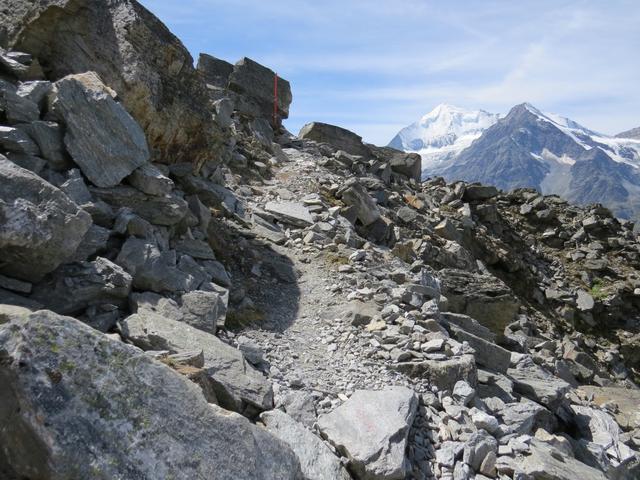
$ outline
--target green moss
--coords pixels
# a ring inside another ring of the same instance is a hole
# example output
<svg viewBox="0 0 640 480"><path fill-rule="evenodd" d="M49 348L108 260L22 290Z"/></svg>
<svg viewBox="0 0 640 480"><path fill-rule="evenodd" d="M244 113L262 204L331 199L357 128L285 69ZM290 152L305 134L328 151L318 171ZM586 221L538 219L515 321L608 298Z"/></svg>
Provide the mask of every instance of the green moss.
<svg viewBox="0 0 640 480"><path fill-rule="evenodd" d="M607 297L608 293L606 291L606 285L603 280L599 278L595 278L592 283L592 286L589 293L595 300L601 300Z"/></svg>

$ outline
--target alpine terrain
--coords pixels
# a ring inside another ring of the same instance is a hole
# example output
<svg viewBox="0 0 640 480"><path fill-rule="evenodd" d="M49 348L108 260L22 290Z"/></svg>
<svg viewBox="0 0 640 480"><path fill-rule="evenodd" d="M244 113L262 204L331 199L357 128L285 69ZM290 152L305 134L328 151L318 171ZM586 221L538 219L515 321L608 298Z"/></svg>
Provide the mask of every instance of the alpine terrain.
<svg viewBox="0 0 640 480"><path fill-rule="evenodd" d="M312 121L294 135L284 127L296 88L269 68L245 57L233 64L203 52L195 62L181 42L151 13L134 0L5 0L0 11L0 415L0 480L398 480L402 479L629 480L640 478L640 240L630 224L600 205L581 206L527 187L504 192L492 185L435 178L421 182L421 155L364 143L359 135L334 125ZM515 167L527 168L527 180L545 185L553 161L570 173L572 190L589 197L589 176L571 170L594 164L603 186L621 199L635 180L635 161L619 143L579 132L580 126L545 118L528 106L519 106L505 118L442 107L432 123L443 147L466 141L482 127L485 131L446 168L453 173L461 158L476 169L489 159L495 140L504 142L503 170L489 169L492 182L519 188ZM449 137L443 128L447 116L457 124ZM425 136L416 150L436 148ZM486 156L465 157L472 148Z"/></svg>

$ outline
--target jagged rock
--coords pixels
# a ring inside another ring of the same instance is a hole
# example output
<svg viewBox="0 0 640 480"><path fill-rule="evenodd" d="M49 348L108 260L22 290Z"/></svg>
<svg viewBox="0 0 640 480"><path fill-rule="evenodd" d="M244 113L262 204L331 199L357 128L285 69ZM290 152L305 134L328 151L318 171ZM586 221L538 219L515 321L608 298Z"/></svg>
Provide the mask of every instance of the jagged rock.
<svg viewBox="0 0 640 480"><path fill-rule="evenodd" d="M515 368L509 368L507 372L508 376L513 379L516 391L529 398L546 406L553 411L560 405L566 392L570 390L571 386L563 380L553 375L534 363L529 356L525 356L516 364Z"/></svg>
<svg viewBox="0 0 640 480"><path fill-rule="evenodd" d="M40 154L40 151L37 145L32 139L24 130L25 129L4 126L0 126L0 146L4 151L35 156Z"/></svg>
<svg viewBox="0 0 640 480"><path fill-rule="evenodd" d="M67 159L64 147L62 130L59 124L54 122L42 121L34 121L22 127L35 142L38 146L41 156L48 161L49 165L56 170L61 170L68 167L70 162Z"/></svg>
<svg viewBox="0 0 640 480"><path fill-rule="evenodd" d="M52 88L52 83L44 80L36 80L34 81L29 81L21 82L17 87L16 92L18 96L25 98L36 104L41 110L45 108L47 96L50 92Z"/></svg>
<svg viewBox="0 0 640 480"><path fill-rule="evenodd" d="M402 174L411 179L413 179L419 182L421 178L422 169L421 166L421 157L419 154L411 153L394 153L392 157L389 160L389 164L392 171Z"/></svg>
<svg viewBox="0 0 640 480"><path fill-rule="evenodd" d="M436 386L441 390L452 390L456 382L462 379L471 385L475 385L477 381L477 375L475 361L473 355L462 355L462 356L444 360L427 360L419 362L403 362L396 364L395 368L399 371L413 377L422 378L426 380L431 384Z"/></svg>
<svg viewBox="0 0 640 480"><path fill-rule="evenodd" d="M350 206L354 209L354 215L364 226L368 226L380 219L381 215L376 203L359 181L355 178L347 180L337 193L342 199L344 203Z"/></svg>
<svg viewBox="0 0 640 480"><path fill-rule="evenodd" d="M496 187L487 185L483 185L475 183L466 185L464 190L463 199L469 201L482 201L490 199L497 196L499 192Z"/></svg>
<svg viewBox="0 0 640 480"><path fill-rule="evenodd" d="M182 320L192 326L206 332L215 333L219 322L224 323L224 312L219 309L221 302L221 295L216 292L196 290L185 294L181 298L182 303L181 310L183 314Z"/></svg>
<svg viewBox="0 0 640 480"><path fill-rule="evenodd" d="M417 410L418 398L413 391L405 387L388 387L380 391L370 391L358 390L342 405L330 413L319 417L318 425L323 436L343 454L349 458L351 468L359 479L365 480L382 479L389 480L405 478L409 468L405 453L409 431Z"/></svg>
<svg viewBox="0 0 640 480"><path fill-rule="evenodd" d="M551 431L556 424L553 414L537 403L530 401L516 403L507 403L502 405L495 412L500 419L502 424L500 428L504 434L509 434L528 435L534 433L539 427Z"/></svg>
<svg viewBox="0 0 640 480"><path fill-rule="evenodd" d="M164 175L157 167L152 164L147 163L134 170L133 172L128 178L129 183L136 188L146 194L160 196L170 194L174 186L173 181Z"/></svg>
<svg viewBox="0 0 640 480"><path fill-rule="evenodd" d="M4 387L0 392L0 442L3 446L3 458L16 475L25 478L47 478L53 480L72 478L214 478L296 480L301 478L299 462L289 447L264 430L250 424L246 419L206 403L199 387L160 363L149 358L132 346L113 340L73 319L45 311L32 313L3 305L0 309L0 379Z"/></svg>
<svg viewBox="0 0 640 480"><path fill-rule="evenodd" d="M100 199L109 204L119 208L128 208L152 224L169 226L177 223L184 218L188 210L187 202L182 198L175 194L159 196L153 195L149 196L135 188L123 185L119 185L111 188L91 188L90 191Z"/></svg>
<svg viewBox="0 0 640 480"><path fill-rule="evenodd" d="M11 125L32 122L40 119L40 111L37 104L29 99L22 96L18 95L16 87L10 83L0 79L0 110L4 113L7 123Z"/></svg>
<svg viewBox="0 0 640 480"><path fill-rule="evenodd" d="M466 341L475 351L476 362L480 365L500 373L506 373L510 365L511 357L511 353L507 350L491 342L460 329L451 326L452 335L459 341L462 342Z"/></svg>
<svg viewBox="0 0 640 480"><path fill-rule="evenodd" d="M466 314L474 318L498 336L503 335L505 327L512 322L520 306L520 302L505 283L493 276L476 274L454 269L444 269L439 272L442 283L442 293L447 297L449 309L453 312Z"/></svg>
<svg viewBox="0 0 640 480"><path fill-rule="evenodd" d="M123 336L144 350L167 350L176 353L201 349L204 355L204 369L211 382L220 406L250 416L273 407L273 394L271 385L266 378L245 361L241 352L224 343L215 336L194 328L187 324L146 312L132 315L123 320L121 326Z"/></svg>
<svg viewBox="0 0 640 480"><path fill-rule="evenodd" d="M238 61L233 67L233 71L229 76L228 88L249 98L251 102L256 104L258 116L268 120L273 127L279 127L282 119L288 118L289 112L289 106L292 100L291 88L287 80L277 77L277 115L274 124L274 88L275 72L246 57Z"/></svg>
<svg viewBox="0 0 640 480"><path fill-rule="evenodd" d="M593 396L593 401L597 406L612 405L616 406L614 414L617 422L624 430L640 428L640 412L637 407L640 403L640 390L615 387L601 387L590 385L584 385L579 387L579 391Z"/></svg>
<svg viewBox="0 0 640 480"><path fill-rule="evenodd" d="M295 202L269 202L264 206L265 210L283 222L302 227L304 227L314 224L313 219L307 208L303 204Z"/></svg>
<svg viewBox="0 0 640 480"><path fill-rule="evenodd" d="M330 144L339 149L351 154L356 155L368 156L372 153L362 142L362 138L356 134L350 131L340 127L320 122L313 122L303 126L298 135L299 138L313 140L318 142L322 142Z"/></svg>
<svg viewBox="0 0 640 480"><path fill-rule="evenodd" d="M322 441L309 430L285 413L279 410L271 410L260 415L260 420L265 424L268 431L288 445L294 452L300 461L302 472L306 479L311 480L350 480L351 477L342 465L340 461Z"/></svg>
<svg viewBox="0 0 640 480"><path fill-rule="evenodd" d="M175 250L161 251L157 246L142 239L131 237L124 243L121 251L115 261L119 265L123 267L133 278L133 287L140 290L150 290L156 292L184 292L196 289L202 282L179 264Z"/></svg>
<svg viewBox="0 0 640 480"><path fill-rule="evenodd" d="M441 316L447 323L452 324L467 332L490 342L495 342L497 336L486 327L482 325L476 320L467 315L450 312L442 312Z"/></svg>
<svg viewBox="0 0 640 480"><path fill-rule="evenodd" d="M317 417L314 398L310 394L303 392L295 391L288 394L282 401L281 407L284 408L285 412L295 420L309 428L313 427Z"/></svg>
<svg viewBox="0 0 640 480"><path fill-rule="evenodd" d="M0 155L0 251L2 255L0 273L27 281L39 281L47 273L52 271L74 254L83 237L91 225L91 218L63 193L33 173L19 167Z"/></svg>
<svg viewBox="0 0 640 480"><path fill-rule="evenodd" d="M353 325L356 326L362 326L367 324L374 318L379 315L379 307L373 302L363 302L356 300L352 300L347 306L347 307L343 313L343 317Z"/></svg>
<svg viewBox="0 0 640 480"><path fill-rule="evenodd" d="M26 4L21 0L8 0L0 23L7 28L7 39L9 46L32 54L46 64L50 78L58 79L67 74L95 71L106 84L118 93L125 108L143 128L155 162L170 163L183 161L200 162L211 158L211 147L218 142L220 135L211 119L205 85L193 65L193 59L180 41L150 12L134 0L124 0L107 4L100 0L44 0L35 4Z"/></svg>
<svg viewBox="0 0 640 480"><path fill-rule="evenodd" d="M112 98L112 94L93 71L85 73L67 76L55 83L55 98L51 100L54 113L62 119L66 127L64 142L72 158L91 182L98 187L111 187L116 185L133 171L148 161L149 153L144 133L140 127L124 108Z"/></svg>
<svg viewBox="0 0 640 480"><path fill-rule="evenodd" d="M496 439L487 432L483 430L479 430L478 432L472 434L469 440L465 443L463 455L463 461L469 465L474 471L480 471L481 467L487 456L492 453L495 455L498 445Z"/></svg>
<svg viewBox="0 0 640 480"><path fill-rule="evenodd" d="M101 253L107 250L107 245L110 237L111 231L95 224L93 224L85 234L81 242L71 260L77 262L83 262L89 260L89 258Z"/></svg>
<svg viewBox="0 0 640 480"><path fill-rule="evenodd" d="M183 313L180 309L180 307L176 301L153 292L144 292L140 293L132 293L129 298L130 302L130 307L133 313L139 313L144 314L151 313L155 313L165 318L181 321L183 317Z"/></svg>
<svg viewBox="0 0 640 480"><path fill-rule="evenodd" d="M39 284L34 288L32 299L41 303L49 309L61 314L77 314L91 305L111 304L124 305L131 289L132 277L119 266L104 258L98 257L94 262L81 262L64 265L53 272L50 280Z"/></svg>
<svg viewBox="0 0 640 480"><path fill-rule="evenodd" d="M593 480L605 480L606 476L603 473L572 458L562 454L556 449L538 440L532 439L529 449L529 455L519 462L517 470L529 476L534 480L545 480L549 479L560 480L573 480L577 478Z"/></svg>
<svg viewBox="0 0 640 480"><path fill-rule="evenodd" d="M229 77L234 70L234 65L230 63L212 56L204 53L200 53L198 58L197 69L203 77L206 84L209 85L220 88L227 88Z"/></svg>

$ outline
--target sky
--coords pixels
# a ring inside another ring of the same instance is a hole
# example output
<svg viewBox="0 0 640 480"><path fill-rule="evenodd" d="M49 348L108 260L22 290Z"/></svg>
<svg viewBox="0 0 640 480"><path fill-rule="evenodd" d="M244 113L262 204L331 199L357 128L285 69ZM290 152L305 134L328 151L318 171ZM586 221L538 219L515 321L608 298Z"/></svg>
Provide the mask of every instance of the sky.
<svg viewBox="0 0 640 480"><path fill-rule="evenodd" d="M386 145L401 128L415 121L441 103L505 114L514 105L527 101L541 110L566 116L591 129L611 135L640 125L640 0L448 0L141 0L142 4L158 16L187 47L196 61L200 51L234 63L245 55L267 66L292 83L293 102L285 126L293 133L312 120L339 125L356 132L371 144Z"/></svg>

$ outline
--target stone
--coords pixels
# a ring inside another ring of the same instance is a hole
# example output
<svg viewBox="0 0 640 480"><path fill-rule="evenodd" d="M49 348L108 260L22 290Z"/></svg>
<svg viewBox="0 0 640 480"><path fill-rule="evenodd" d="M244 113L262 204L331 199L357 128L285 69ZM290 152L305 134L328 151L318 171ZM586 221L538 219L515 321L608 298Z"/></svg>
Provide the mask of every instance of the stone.
<svg viewBox="0 0 640 480"><path fill-rule="evenodd" d="M219 322L223 324L224 322L223 312L218 308L221 301L221 296L216 292L212 292L196 290L182 295L182 303L181 310L183 314L182 320L192 326L201 330L215 334Z"/></svg>
<svg viewBox="0 0 640 480"><path fill-rule="evenodd" d="M471 316L498 336L503 336L505 327L513 321L520 307L520 302L505 283L491 275L476 274L456 269L444 269L439 272L442 283L442 292L447 298L450 311Z"/></svg>
<svg viewBox="0 0 640 480"><path fill-rule="evenodd" d="M56 95L52 107L54 112L66 125L64 141L71 156L87 178L97 187L113 187L137 168L147 162L150 156L143 130L121 104L117 103L95 72L88 72L83 74L69 75L54 84Z"/></svg>
<svg viewBox="0 0 640 480"><path fill-rule="evenodd" d="M373 302L363 302L356 300L352 300L347 306L342 315L344 319L348 321L355 326L361 326L369 324L374 318L380 314L378 306Z"/></svg>
<svg viewBox="0 0 640 480"><path fill-rule="evenodd" d="M29 99L19 95L15 86L1 79L0 80L0 111L4 111L4 116L8 124L12 125L31 122L39 120L40 116L40 111L37 104Z"/></svg>
<svg viewBox="0 0 640 480"><path fill-rule="evenodd" d="M455 383L452 394L453 398L460 402L462 405L466 406L470 404L474 398L476 394L475 390L464 380L460 380Z"/></svg>
<svg viewBox="0 0 640 480"><path fill-rule="evenodd" d="M452 469L463 452L464 448L464 444L462 442L452 441L443 441L436 450L435 460L438 464Z"/></svg>
<svg viewBox="0 0 640 480"><path fill-rule="evenodd" d="M174 184L172 180L164 175L157 167L150 163L146 163L136 169L127 177L129 184L146 194L160 196L165 195L170 193L174 187Z"/></svg>
<svg viewBox="0 0 640 480"><path fill-rule="evenodd" d="M497 336L486 327L482 325L476 320L467 315L450 312L441 312L441 316L447 323L452 324L469 333L477 337L479 337L490 342L495 342Z"/></svg>
<svg viewBox="0 0 640 480"><path fill-rule="evenodd" d="M392 171L403 175L420 183L422 171L421 156L415 153L394 153L389 160L389 165Z"/></svg>
<svg viewBox="0 0 640 480"><path fill-rule="evenodd" d="M52 271L74 254L91 224L91 217L74 203L62 192L33 173L14 164L0 154L0 254L2 258L0 273L23 280L35 282L41 280L44 275Z"/></svg>
<svg viewBox="0 0 640 480"><path fill-rule="evenodd" d="M467 442L465 443L463 455L463 461L469 465L474 471L480 471L481 467L487 456L491 454L491 453L496 454L498 446L496 439L487 432L483 430L479 430L478 432L473 433ZM495 464L495 457L494 459L494 466Z"/></svg>
<svg viewBox="0 0 640 480"><path fill-rule="evenodd" d="M452 390L457 381L463 380L475 387L477 380L477 374L475 362L473 355L464 355L444 360L428 360L417 362L405 362L396 364L395 368L399 371L412 377L424 379L440 390Z"/></svg>
<svg viewBox="0 0 640 480"><path fill-rule="evenodd" d="M270 382L247 362L240 351L226 344L213 335L181 322L161 317L153 312L132 314L121 322L122 336L144 350L168 350L172 353L176 353L198 349L203 351L204 359L204 369L221 407L251 416L263 411L273 408L273 392Z"/></svg>
<svg viewBox="0 0 640 480"><path fill-rule="evenodd" d="M300 461L301 469L305 479L312 480L350 480L351 476L341 464L339 458L334 455L321 439L281 410L271 410L260 415L260 419L265 425L268 431L288 445L297 456Z"/></svg>
<svg viewBox="0 0 640 480"><path fill-rule="evenodd" d="M460 342L467 342L475 351L475 355L476 363L494 371L501 373L506 373L510 365L511 359L511 353L507 350L494 343L457 328L451 326L451 331L454 337Z"/></svg>
<svg viewBox="0 0 640 480"><path fill-rule="evenodd" d="M583 385L579 387L578 391L593 398L592 402L599 406L609 405L613 404L616 407L614 412L615 418L619 426L626 431L640 428L640 412L637 407L640 403L640 390L615 387L602 387L590 385Z"/></svg>
<svg viewBox="0 0 640 480"><path fill-rule="evenodd" d="M316 421L317 415L315 405L315 401L312 395L302 391L292 391L285 396L282 401L282 408L284 408L285 412L295 420L309 428L312 428Z"/></svg>
<svg viewBox="0 0 640 480"><path fill-rule="evenodd" d="M583 438L589 439L589 442L599 445L606 451L609 456L617 460L617 462L624 462L636 456L621 440L621 432L620 428L614 419L605 411L585 406L577 405L572 405L571 409L574 415L573 420L581 433Z"/></svg>
<svg viewBox="0 0 640 480"><path fill-rule="evenodd" d="M5 126L0 126L0 147L7 152L37 156L41 153L37 145L24 129Z"/></svg>
<svg viewBox="0 0 640 480"><path fill-rule="evenodd" d="M200 284L197 278L181 269L177 261L176 250L162 251L155 245L145 240L133 237L129 237L125 242L115 261L119 265L123 267L133 278L133 287L139 290L149 290L160 293L165 292L184 292L196 289Z"/></svg>
<svg viewBox="0 0 640 480"><path fill-rule="evenodd" d="M345 151L350 154L355 155L370 156L371 152L362 142L362 138L358 135L348 130L337 126L319 122L307 123L302 127L298 135L299 138L311 140L331 144L337 149Z"/></svg>
<svg viewBox="0 0 640 480"><path fill-rule="evenodd" d="M99 257L91 262L77 262L64 265L54 271L50 278L45 282L39 284L35 287L31 298L57 313L68 315L77 314L92 305L112 304L119 305L124 305L131 290L132 280L131 276L120 267L107 259Z"/></svg>
<svg viewBox="0 0 640 480"><path fill-rule="evenodd" d="M153 292L143 292L139 293L132 293L129 297L130 310L134 313L142 313L140 314L154 313L166 318L178 321L183 320L183 313L176 301Z"/></svg>
<svg viewBox="0 0 640 480"><path fill-rule="evenodd" d="M73 256L70 260L77 262L83 262L89 260L96 255L103 253L106 251L111 232L109 229L93 224L85 234L81 242Z"/></svg>
<svg viewBox="0 0 640 480"><path fill-rule="evenodd" d="M483 201L488 200L497 196L499 192L496 187L492 186L488 186L479 184L468 184L464 190L463 199L467 201Z"/></svg>
<svg viewBox="0 0 640 480"><path fill-rule="evenodd" d="M415 392L405 387L389 387L379 391L357 390L348 400L329 414L321 415L318 420L318 425L322 434L338 451L349 459L350 468L359 479L368 480L378 479L383 480L403 480L409 471L409 464L405 454L409 431L417 410L418 398Z"/></svg>
<svg viewBox="0 0 640 480"><path fill-rule="evenodd" d="M495 417L484 412L476 409L476 411L472 411L471 418L474 425L479 429L485 430L493 435L500 428L500 424Z"/></svg>
<svg viewBox="0 0 640 480"><path fill-rule="evenodd" d="M578 290L576 301L578 310L586 312L593 310L595 304L592 296L588 293L582 290Z"/></svg>
<svg viewBox="0 0 640 480"><path fill-rule="evenodd" d="M496 411L496 415L501 419L501 429L504 434L508 434L529 435L539 428L551 431L555 423L555 419L552 413L537 403L530 401L525 401L518 403L508 403L504 405Z"/></svg>
<svg viewBox="0 0 640 480"><path fill-rule="evenodd" d="M562 454L556 449L538 440L534 439L530 443L529 454L522 461L518 463L517 469L534 480L545 480L549 479L560 480L575 480L576 478L594 480L605 480L607 477L601 472L571 457Z"/></svg>
<svg viewBox="0 0 640 480"><path fill-rule="evenodd" d="M279 202L269 202L265 205L264 209L279 220L292 225L303 227L313 225L314 222L307 208L302 203L283 201Z"/></svg>
<svg viewBox="0 0 640 480"><path fill-rule="evenodd" d="M359 181L355 177L346 181L338 190L337 194L346 205L353 207L356 218L365 227L373 224L381 218L381 214L376 203Z"/></svg>
<svg viewBox="0 0 640 480"><path fill-rule="evenodd" d="M21 82L17 87L16 94L19 96L29 100L37 105L42 110L46 105L46 99L52 88L52 84L50 81L36 80L32 81Z"/></svg>
<svg viewBox="0 0 640 480"><path fill-rule="evenodd" d="M16 292L29 294L32 290L32 284L28 282L24 282L16 279L0 275L0 288L10 290Z"/></svg>
<svg viewBox="0 0 640 480"><path fill-rule="evenodd" d="M200 53L198 58L197 69L204 79L206 84L219 88L226 88L228 84L229 78L234 69L233 64L205 53Z"/></svg>
<svg viewBox="0 0 640 480"><path fill-rule="evenodd" d="M553 375L534 363L530 356L525 356L516 364L515 368L509 368L507 374L514 382L514 387L516 391L528 398L544 405L553 411L562 403L564 394L568 392L571 388L570 384L563 380Z"/></svg>
<svg viewBox="0 0 640 480"><path fill-rule="evenodd" d="M49 78L58 79L70 73L96 72L104 83L117 92L124 107L144 130L154 161L168 164L185 161L197 163L213 158L211 153L219 142L220 134L211 118L205 84L194 67L193 59L183 44L148 10L134 0L124 0L107 4L100 0L86 0L81 9L75 0L44 0L37 3L25 5L19 0L8 0L0 24L8 28L7 42L11 48L29 52L46 65Z"/></svg>
<svg viewBox="0 0 640 480"><path fill-rule="evenodd" d="M46 121L36 121L22 127L35 142L38 146L41 155L49 164L55 170L61 170L66 169L70 166L65 150L63 140L63 131L58 123Z"/></svg>
<svg viewBox="0 0 640 480"><path fill-rule="evenodd" d="M249 98L257 107L257 116L268 120L273 127L280 127L282 119L288 118L292 96L289 82L283 78L277 77L277 115L274 124L274 81L276 74L270 69L248 58L244 57L235 64L229 77L228 88Z"/></svg>
<svg viewBox="0 0 640 480"><path fill-rule="evenodd" d="M28 312L0 306L0 316L10 320L0 325L0 382L7 387L0 390L0 442L3 446L3 463L22 478L172 478L179 480L210 478L297 480L301 477L299 462L288 446L264 430L251 424L247 419L207 403L199 387L161 363L149 358L133 346L113 340L72 318L59 316L49 311Z"/></svg>
<svg viewBox="0 0 640 480"><path fill-rule="evenodd" d="M160 196L152 195L147 195L135 188L123 185L119 185L111 188L92 188L89 190L101 200L109 204L118 208L128 208L141 217L153 224L167 226L174 225L182 220L188 212L188 204L184 199L174 193L167 195Z"/></svg>

